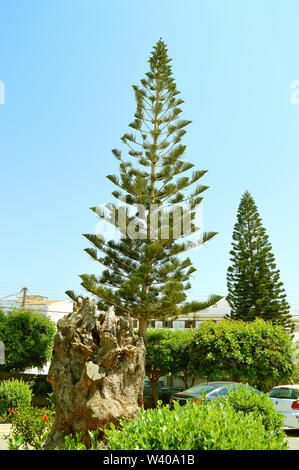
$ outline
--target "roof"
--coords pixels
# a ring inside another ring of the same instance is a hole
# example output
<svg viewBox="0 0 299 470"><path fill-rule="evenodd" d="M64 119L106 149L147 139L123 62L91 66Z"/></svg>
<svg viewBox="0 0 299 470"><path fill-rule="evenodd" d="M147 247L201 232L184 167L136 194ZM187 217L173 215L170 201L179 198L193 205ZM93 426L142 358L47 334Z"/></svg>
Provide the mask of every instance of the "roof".
<svg viewBox="0 0 299 470"><path fill-rule="evenodd" d="M47 305L52 303L68 301L66 299L54 300L34 300L26 299L26 305ZM8 300L11 302L22 303L22 300Z"/></svg>
<svg viewBox="0 0 299 470"><path fill-rule="evenodd" d="M273 389L289 388L292 389L299 389L299 385L297 384L290 384L288 385L281 385L273 387Z"/></svg>

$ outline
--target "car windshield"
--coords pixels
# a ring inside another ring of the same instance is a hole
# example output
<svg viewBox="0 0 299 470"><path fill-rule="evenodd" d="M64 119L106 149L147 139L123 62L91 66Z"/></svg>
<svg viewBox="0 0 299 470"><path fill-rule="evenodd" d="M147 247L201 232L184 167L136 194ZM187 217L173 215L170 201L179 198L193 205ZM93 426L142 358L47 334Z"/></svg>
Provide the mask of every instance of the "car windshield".
<svg viewBox="0 0 299 470"><path fill-rule="evenodd" d="M295 400L299 398L299 391L297 390L286 388L281 388L277 389L273 389L269 394L270 399L271 398L290 399L295 399Z"/></svg>
<svg viewBox="0 0 299 470"><path fill-rule="evenodd" d="M213 395L227 395L231 391L237 389L239 386L243 389L248 389L257 392L259 395L260 393L259 391L246 384L232 383L216 383L210 384L200 385L193 387L181 393L196 395L206 394Z"/></svg>
<svg viewBox="0 0 299 470"><path fill-rule="evenodd" d="M223 386L223 384L219 383L217 384L205 385L201 385L193 387L185 391L185 393L195 394L199 395L203 393L206 394L207 394Z"/></svg>

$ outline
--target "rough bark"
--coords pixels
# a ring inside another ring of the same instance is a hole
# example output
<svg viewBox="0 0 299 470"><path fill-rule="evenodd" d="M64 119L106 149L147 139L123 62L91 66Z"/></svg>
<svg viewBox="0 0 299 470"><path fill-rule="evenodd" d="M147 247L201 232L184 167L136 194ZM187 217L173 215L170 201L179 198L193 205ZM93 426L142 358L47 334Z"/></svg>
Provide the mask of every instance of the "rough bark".
<svg viewBox="0 0 299 470"><path fill-rule="evenodd" d="M157 381L150 380L151 386L151 388L154 401L155 405L156 406L157 406L159 399L159 392L157 386Z"/></svg>
<svg viewBox="0 0 299 470"><path fill-rule="evenodd" d="M58 448L63 444L65 435L81 432L85 443L89 448L89 441L88 430L100 429L100 437L110 422L117 424L121 416L129 419L133 417L138 409L138 395L144 376L144 362L145 350L142 338L134 334L131 320L127 318L116 316L112 307L108 312L98 312L95 303L86 298L80 300L72 313L62 318L57 325L58 330L54 342L54 354L48 375L48 379L52 386L56 396L56 419L44 449Z"/></svg>

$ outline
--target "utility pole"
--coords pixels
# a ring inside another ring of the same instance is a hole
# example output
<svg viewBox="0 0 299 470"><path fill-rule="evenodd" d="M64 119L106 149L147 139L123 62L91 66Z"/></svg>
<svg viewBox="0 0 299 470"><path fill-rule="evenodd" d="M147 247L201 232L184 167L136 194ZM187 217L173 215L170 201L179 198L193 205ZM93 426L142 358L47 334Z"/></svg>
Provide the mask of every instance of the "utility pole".
<svg viewBox="0 0 299 470"><path fill-rule="evenodd" d="M20 291L23 292L22 308L25 308L26 304L26 298L28 289L29 288L25 287Z"/></svg>

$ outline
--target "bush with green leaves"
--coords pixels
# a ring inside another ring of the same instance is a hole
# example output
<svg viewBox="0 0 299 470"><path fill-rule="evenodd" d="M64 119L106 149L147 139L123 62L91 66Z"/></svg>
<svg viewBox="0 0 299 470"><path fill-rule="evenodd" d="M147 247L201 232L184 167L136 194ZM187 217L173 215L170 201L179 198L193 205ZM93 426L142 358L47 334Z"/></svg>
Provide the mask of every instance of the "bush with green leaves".
<svg viewBox="0 0 299 470"><path fill-rule="evenodd" d="M32 398L32 393L29 385L23 381L14 379L0 382L0 415L5 416L9 414L11 415L14 409L19 406L29 406Z"/></svg>
<svg viewBox="0 0 299 470"><path fill-rule="evenodd" d="M46 442L48 436L54 421L55 413L53 409L33 407L34 406L20 406L15 408L12 417L12 431L9 440L9 450L17 450L21 447L25 450L33 449L34 450L41 450Z"/></svg>
<svg viewBox="0 0 299 470"><path fill-rule="evenodd" d="M266 430L271 431L279 435L280 435L284 421L284 417L274 409L273 403L265 393L259 394L250 388L238 386L237 389L231 390L229 394L225 397L222 397L216 400L224 400L237 412L245 414L250 414L254 416L258 419L261 418L264 426Z"/></svg>
<svg viewBox="0 0 299 470"><path fill-rule="evenodd" d="M151 383L154 399L157 404L159 397L164 401L156 385L158 380L163 376L169 373L180 376L185 383L187 389L187 381L195 377L190 365L190 350L192 343L192 330L188 330L184 331L180 330L162 329L149 329L147 334L146 343L146 360L145 365L146 373Z"/></svg>
<svg viewBox="0 0 299 470"><path fill-rule="evenodd" d="M76 433L75 436L71 435L67 435L64 439L64 443L62 447L54 449L57 450L87 450L87 448L83 441L82 442L83 433ZM98 429L94 431L89 430L88 432L90 441L90 445L89 450L97 450L101 444L100 443L98 439L99 433Z"/></svg>
<svg viewBox="0 0 299 470"><path fill-rule="evenodd" d="M187 389L187 380L190 384L195 377L210 380L233 380L237 382L244 382L256 387L263 391L268 391L275 385L282 381L291 380L293 369L291 358L293 351L292 339L283 327L263 320L258 319L251 323L239 321L225 320L218 323L211 321L204 322L197 328L183 331L179 330L163 329L155 330L149 328L146 343L146 372L151 382L158 402L158 390L155 390L155 384L160 377L169 373L181 377L184 381Z"/></svg>
<svg viewBox="0 0 299 470"><path fill-rule="evenodd" d="M0 366L0 370L5 371L15 371L22 372L28 368L33 367L37 367L41 368L51 357L56 328L53 322L42 314L38 313L33 310L21 309L14 308L5 315L0 315L0 340L2 340L5 346L5 363Z"/></svg>
<svg viewBox="0 0 299 470"><path fill-rule="evenodd" d="M225 376L235 381L248 383L263 391L268 391L282 380L289 380L293 370L291 359L293 347L290 335L282 327L263 320L258 319L253 322L226 320L216 323L211 321L203 322L198 329L193 329L193 339L190 351L190 362L195 374L208 380L218 380Z"/></svg>
<svg viewBox="0 0 299 470"><path fill-rule="evenodd" d="M169 373L170 369L174 373L174 359L170 345L172 333L171 329L149 329L147 334L146 343L146 352L145 371L150 381L155 404L157 404L159 397L159 392L157 386L158 380L163 376Z"/></svg>
<svg viewBox="0 0 299 470"><path fill-rule="evenodd" d="M173 411L167 406L149 410L141 410L133 421L121 421L122 429L116 429L112 424L110 430L106 430L107 450L286 450L288 447L284 432L275 432L271 429L265 429L263 417L252 413L240 413L226 400L213 400L208 403L204 400L196 403L191 400L185 405L181 407L175 402Z"/></svg>

